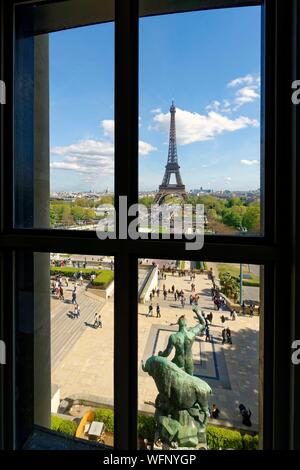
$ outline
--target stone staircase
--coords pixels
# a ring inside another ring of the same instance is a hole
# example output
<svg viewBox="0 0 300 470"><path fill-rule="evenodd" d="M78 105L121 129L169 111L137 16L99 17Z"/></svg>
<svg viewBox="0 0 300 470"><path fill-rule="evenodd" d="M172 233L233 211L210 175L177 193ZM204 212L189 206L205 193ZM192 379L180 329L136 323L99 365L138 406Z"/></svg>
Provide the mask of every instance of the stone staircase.
<svg viewBox="0 0 300 470"><path fill-rule="evenodd" d="M78 340L83 333L89 326L85 326L85 322L92 325L94 322L94 317L95 313L100 313L106 302L101 299L97 300L90 297L85 294L85 289L78 290L77 299L78 304L80 307L80 317L72 319L67 313L74 311L74 305L73 305L67 301L58 305L52 315L51 322L51 369L54 370L56 366L60 363Z"/></svg>

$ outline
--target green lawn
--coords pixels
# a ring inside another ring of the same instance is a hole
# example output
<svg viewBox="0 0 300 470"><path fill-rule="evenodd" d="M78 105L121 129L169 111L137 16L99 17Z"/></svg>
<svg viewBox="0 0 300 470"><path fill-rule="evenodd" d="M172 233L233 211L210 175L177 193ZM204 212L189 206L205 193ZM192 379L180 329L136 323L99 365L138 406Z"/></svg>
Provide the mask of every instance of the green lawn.
<svg viewBox="0 0 300 470"><path fill-rule="evenodd" d="M84 279L88 279L89 280L92 273L96 273L96 277L92 284L95 286L104 288L110 284L114 278L114 272L110 270L103 270L87 268L77 268L66 266L68 267L50 267L50 275L54 276L55 275L59 275L71 278L73 277L74 273L78 273L81 272Z"/></svg>
<svg viewBox="0 0 300 470"><path fill-rule="evenodd" d="M97 274L95 280L91 283L95 286L104 288L108 286L112 281L114 278L114 272L110 270L104 270Z"/></svg>
<svg viewBox="0 0 300 470"><path fill-rule="evenodd" d="M240 277L240 267L239 265L220 263L216 265L219 272L220 273L228 272L231 276L238 278ZM250 273L248 271L248 265L243 265L243 274L248 274L252 277L251 278L243 279L243 286L247 286L258 287L260 286L260 277L255 274L250 272Z"/></svg>

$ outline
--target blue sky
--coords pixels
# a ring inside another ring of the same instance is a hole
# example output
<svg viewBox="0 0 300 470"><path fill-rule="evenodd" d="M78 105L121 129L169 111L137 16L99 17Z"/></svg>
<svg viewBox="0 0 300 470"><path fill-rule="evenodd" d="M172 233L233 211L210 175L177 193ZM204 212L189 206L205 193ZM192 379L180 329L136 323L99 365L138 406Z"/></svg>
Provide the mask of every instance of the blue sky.
<svg viewBox="0 0 300 470"><path fill-rule="evenodd" d="M179 161L183 181L188 189L198 188L229 189L237 190L258 189L260 183L260 7L241 8L169 15L140 19L140 166L139 170L140 190L155 190L161 182L167 158L170 102L174 99L177 109L176 117ZM114 69L114 24L103 24L54 33L50 37L50 131L51 153L51 190L75 191L113 189Z"/></svg>

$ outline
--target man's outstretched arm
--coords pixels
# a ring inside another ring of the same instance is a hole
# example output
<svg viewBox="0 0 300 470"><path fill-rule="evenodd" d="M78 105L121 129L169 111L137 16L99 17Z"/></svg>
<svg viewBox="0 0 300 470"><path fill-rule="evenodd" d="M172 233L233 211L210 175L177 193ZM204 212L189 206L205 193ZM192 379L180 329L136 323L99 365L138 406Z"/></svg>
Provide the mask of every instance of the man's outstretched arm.
<svg viewBox="0 0 300 470"><path fill-rule="evenodd" d="M199 322L199 324L194 327L190 328L190 331L194 332L196 335L200 335L201 332L205 330L206 324L205 320L201 312L199 312L198 308L193 308L193 311L196 315Z"/></svg>
<svg viewBox="0 0 300 470"><path fill-rule="evenodd" d="M159 351L158 355L164 357L168 357L172 351L172 350L174 346L172 335L169 338L167 347L166 348L164 351Z"/></svg>

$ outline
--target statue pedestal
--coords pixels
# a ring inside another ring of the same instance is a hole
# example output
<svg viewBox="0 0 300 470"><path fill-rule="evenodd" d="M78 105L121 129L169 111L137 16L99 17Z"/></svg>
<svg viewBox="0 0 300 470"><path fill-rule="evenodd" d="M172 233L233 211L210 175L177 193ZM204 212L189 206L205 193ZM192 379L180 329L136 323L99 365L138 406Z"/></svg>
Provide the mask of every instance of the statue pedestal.
<svg viewBox="0 0 300 470"><path fill-rule="evenodd" d="M193 451L204 450L208 450L207 443L200 443L195 447L172 447L171 445L162 443L162 445L160 446L156 444L156 443L159 438L158 433L157 435L156 433L155 438L153 445L153 451L167 451L165 450L174 451Z"/></svg>

